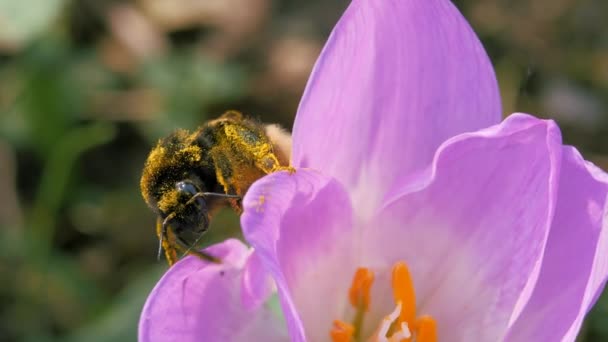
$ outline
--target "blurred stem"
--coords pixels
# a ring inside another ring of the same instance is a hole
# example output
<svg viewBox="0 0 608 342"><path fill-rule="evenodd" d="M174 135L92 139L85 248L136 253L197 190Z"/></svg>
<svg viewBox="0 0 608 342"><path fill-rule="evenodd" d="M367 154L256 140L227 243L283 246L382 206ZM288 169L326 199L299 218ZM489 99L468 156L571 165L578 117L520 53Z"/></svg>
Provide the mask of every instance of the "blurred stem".
<svg viewBox="0 0 608 342"><path fill-rule="evenodd" d="M112 124L98 122L74 129L69 132L58 141L47 159L41 176L41 180L37 195L35 199L31 214L29 236L27 240L31 247L30 251L41 260L45 259L49 254L55 231L57 213L63 201L68 183L74 164L82 153L96 146L109 142L115 136L115 128Z"/></svg>

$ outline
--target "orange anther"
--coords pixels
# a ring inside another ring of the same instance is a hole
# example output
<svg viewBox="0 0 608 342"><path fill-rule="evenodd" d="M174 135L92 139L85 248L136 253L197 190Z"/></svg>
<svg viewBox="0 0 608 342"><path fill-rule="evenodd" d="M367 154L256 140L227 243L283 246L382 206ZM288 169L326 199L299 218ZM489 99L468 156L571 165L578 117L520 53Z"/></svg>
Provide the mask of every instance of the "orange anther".
<svg viewBox="0 0 608 342"><path fill-rule="evenodd" d="M354 326L339 320L335 320L333 323L333 327L330 332L330 336L333 342L351 342L354 334L355 330Z"/></svg>
<svg viewBox="0 0 608 342"><path fill-rule="evenodd" d="M404 262L397 262L393 268L392 275L392 285L394 297L396 303L401 303L401 313L398 322L406 322L411 325L414 321L416 316L416 302L414 286L409 270Z"/></svg>
<svg viewBox="0 0 608 342"><path fill-rule="evenodd" d="M366 311L368 310L370 303L370 293L372 284L374 279L374 275L372 271L367 268L360 267L362 268L358 268L353 278L351 287L349 293L349 298L351 303L356 309Z"/></svg>
<svg viewBox="0 0 608 342"><path fill-rule="evenodd" d="M437 342L437 329L435 320L429 316L420 316L417 322L417 342Z"/></svg>
<svg viewBox="0 0 608 342"><path fill-rule="evenodd" d="M410 342L437 342L437 329L435 320L427 315L416 318L416 299L414 285L409 269L404 262L398 262L393 265L391 283L396 306L388 315L383 317L378 327L373 332L371 336L363 336L364 319L370 307L371 287L374 281L374 274L369 268L361 267L357 269L353 277L351 287L349 291L349 300L355 311L350 324L340 320L334 321L330 333L331 341L336 342L371 341Z"/></svg>

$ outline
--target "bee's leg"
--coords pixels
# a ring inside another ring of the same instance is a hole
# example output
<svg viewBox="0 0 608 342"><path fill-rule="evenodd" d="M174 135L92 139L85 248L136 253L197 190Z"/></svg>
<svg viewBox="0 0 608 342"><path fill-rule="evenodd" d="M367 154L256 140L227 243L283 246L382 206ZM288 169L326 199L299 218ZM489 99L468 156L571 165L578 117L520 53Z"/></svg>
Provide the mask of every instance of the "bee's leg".
<svg viewBox="0 0 608 342"><path fill-rule="evenodd" d="M170 267L178 260L177 253L175 246L174 237L172 233L169 229L164 228L162 221L160 218L157 221L157 233L160 242L160 246L164 251L165 257Z"/></svg>
<svg viewBox="0 0 608 342"><path fill-rule="evenodd" d="M226 154L220 153L220 150L215 150L213 156L214 163L216 164L216 177L219 184L223 187L226 194L231 194L242 195L242 190L239 186L233 179L233 162ZM227 201L230 205L238 214L242 214L241 198L237 199L232 199L228 198Z"/></svg>
<svg viewBox="0 0 608 342"><path fill-rule="evenodd" d="M266 172L268 174L281 171L287 171L290 175L295 173L296 171L296 169L292 166L282 166L278 164L274 164L273 167L263 171Z"/></svg>
<svg viewBox="0 0 608 342"><path fill-rule="evenodd" d="M242 214L243 211L241 201L242 203L242 199L229 199L229 202L234 211L239 215Z"/></svg>
<svg viewBox="0 0 608 342"><path fill-rule="evenodd" d="M296 170L293 166L281 166L276 170L279 171L286 171L290 173L288 174L293 174L297 171Z"/></svg>
<svg viewBox="0 0 608 342"><path fill-rule="evenodd" d="M207 261L218 264L222 263L222 260L214 256L202 251L196 250L191 250L187 252L188 254L196 256L201 259Z"/></svg>
<svg viewBox="0 0 608 342"><path fill-rule="evenodd" d="M232 176L233 178L233 164L228 155L232 151L225 151L225 148L220 148L218 147L211 151L212 158L215 165L216 177L219 184L224 188L224 192L228 194L233 183Z"/></svg>
<svg viewBox="0 0 608 342"><path fill-rule="evenodd" d="M268 152L263 153L261 158L257 159L255 162L257 168L266 174L270 174L279 170L280 166L279 162L276 156L272 152L268 151ZM270 145L268 145L268 146L270 150Z"/></svg>
<svg viewBox="0 0 608 342"><path fill-rule="evenodd" d="M295 173L296 169L291 166L282 166L279 162L277 156L272 152L268 152L265 156L256 162L256 166L265 173L268 174L280 171L287 171L291 174Z"/></svg>
<svg viewBox="0 0 608 342"><path fill-rule="evenodd" d="M194 246L188 246L188 244L180 238L176 236L175 240L177 249L186 254L193 255L198 257L203 260L215 263L222 263L221 259L220 259L205 252L193 249Z"/></svg>

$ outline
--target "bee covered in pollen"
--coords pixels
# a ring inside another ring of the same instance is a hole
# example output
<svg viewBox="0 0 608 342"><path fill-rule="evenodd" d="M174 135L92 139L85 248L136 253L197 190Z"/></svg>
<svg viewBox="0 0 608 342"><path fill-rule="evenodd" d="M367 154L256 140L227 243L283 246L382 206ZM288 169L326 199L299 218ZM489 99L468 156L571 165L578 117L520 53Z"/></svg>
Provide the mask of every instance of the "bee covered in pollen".
<svg viewBox="0 0 608 342"><path fill-rule="evenodd" d="M169 265L173 265L178 259L178 252L196 255L203 259L214 262L221 262L216 258L193 248L207 229L212 215L217 209L228 205L233 207L239 214L242 210L241 199L253 182L267 174L283 170L294 171L289 165L291 149L291 136L276 125L263 125L235 111L228 111L217 119L208 122L193 132L178 130L160 140L150 153L144 167L140 185L143 197L148 205L158 216L156 229L159 240L159 258L163 249Z"/></svg>

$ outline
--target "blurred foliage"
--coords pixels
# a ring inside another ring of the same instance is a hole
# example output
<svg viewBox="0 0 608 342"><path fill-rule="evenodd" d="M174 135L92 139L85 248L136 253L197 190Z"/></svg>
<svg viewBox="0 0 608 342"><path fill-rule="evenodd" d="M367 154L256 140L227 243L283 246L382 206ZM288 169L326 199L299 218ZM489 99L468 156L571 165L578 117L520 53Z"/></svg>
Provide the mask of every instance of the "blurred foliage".
<svg viewBox="0 0 608 342"><path fill-rule="evenodd" d="M348 1L242 0L44 0L0 0L0 209L0 341L135 341L138 315L146 296L167 266L155 259L154 217L139 196L139 178L143 162L153 142L176 127L194 128L205 120L233 108L289 128L314 59ZM481 37L495 66L503 94L505 113L524 111L555 119L563 129L566 142L578 146L589 159L606 169L608 165L608 25L608 3L602 0L477 1L463 0L455 2ZM581 341L608 341L608 296L603 296L588 319ZM238 231L238 220L230 210L217 216L204 244L210 244Z"/></svg>

